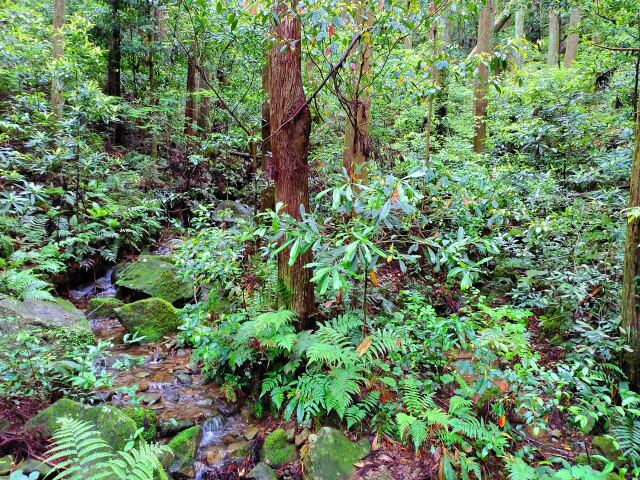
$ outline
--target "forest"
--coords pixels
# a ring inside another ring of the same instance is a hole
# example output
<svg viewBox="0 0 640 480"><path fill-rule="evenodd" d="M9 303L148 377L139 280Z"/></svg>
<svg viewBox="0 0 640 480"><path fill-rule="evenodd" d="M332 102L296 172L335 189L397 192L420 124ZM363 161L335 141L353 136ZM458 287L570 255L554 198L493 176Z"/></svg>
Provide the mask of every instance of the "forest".
<svg viewBox="0 0 640 480"><path fill-rule="evenodd" d="M640 480L640 0L0 0L0 480L571 480Z"/></svg>

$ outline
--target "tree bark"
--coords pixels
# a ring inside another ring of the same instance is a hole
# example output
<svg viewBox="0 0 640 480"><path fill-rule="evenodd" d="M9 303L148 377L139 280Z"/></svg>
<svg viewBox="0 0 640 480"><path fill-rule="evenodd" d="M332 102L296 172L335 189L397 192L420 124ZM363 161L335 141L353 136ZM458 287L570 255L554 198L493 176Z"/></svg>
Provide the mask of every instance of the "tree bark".
<svg viewBox="0 0 640 480"><path fill-rule="evenodd" d="M621 326L627 334L627 342L633 352L624 352L622 359L622 367L628 378L631 388L635 391L640 390L640 312L638 298L638 276L640 272L640 250L638 246L640 242L640 218L630 218L627 224L627 230L624 254L621 311ZM631 169L629 207L634 208L640 207L640 105L635 105L636 111L635 142Z"/></svg>
<svg viewBox="0 0 640 480"><path fill-rule="evenodd" d="M112 21L108 44L107 75L107 82L105 90L106 94L112 96L121 96L121 27L117 17L120 9L120 0L111 0L112 14Z"/></svg>
<svg viewBox="0 0 640 480"><path fill-rule="evenodd" d="M560 25L560 21L558 12L552 8L549 12L549 27L548 50L548 65L551 67L557 67L559 62Z"/></svg>
<svg viewBox="0 0 640 480"><path fill-rule="evenodd" d="M195 94L198 88L198 73L195 59L193 55L189 55L188 59L187 76L186 83L187 97L184 114L185 118L184 134L190 136L194 134L194 125L197 125L198 103Z"/></svg>
<svg viewBox="0 0 640 480"><path fill-rule="evenodd" d="M352 179L365 182L367 175L365 164L368 160L370 153L370 119L369 76L371 65L371 52L370 37L368 33L361 36L359 42L359 54L355 73L352 80L351 97L348 102L347 120L345 126L345 135L343 155L343 165ZM363 30L373 23L373 15L366 11L366 5L364 0L359 0L358 8L356 14L357 29Z"/></svg>
<svg viewBox="0 0 640 480"><path fill-rule="evenodd" d="M65 9L65 0L54 0L53 23L52 50L52 58L56 61L61 60L63 55L63 37L62 28L64 23ZM55 67L51 84L50 100L52 113L56 120L61 120L63 111L63 81L59 68Z"/></svg>
<svg viewBox="0 0 640 480"><path fill-rule="evenodd" d="M307 160L311 127L311 114L309 108L305 107L290 121L291 116L305 103L301 67L301 26L299 18L292 13L285 2L279 1L274 4L274 12L277 22L273 30L276 41L270 52L270 76L269 80L270 102L270 124L274 133L271 139L273 172L276 202L281 202L284 206L284 211L296 219L301 219L300 206L308 211L309 201ZM304 329L312 328L311 315L315 311L314 288L311 282L312 270L304 266L312 261L311 250L299 256L293 266L289 266L290 249L286 249L278 254L278 279L286 294L279 301L280 305L290 309L295 312L301 322L300 327Z"/></svg>
<svg viewBox="0 0 640 480"><path fill-rule="evenodd" d="M511 16L510 1L504 8L498 18L494 20L493 25L493 34L500 32L503 27L504 27ZM478 51L478 43L470 52L466 57L467 61L471 59ZM494 18L495 16L495 5L494 7Z"/></svg>
<svg viewBox="0 0 640 480"><path fill-rule="evenodd" d="M580 23L580 11L578 7L574 7L571 12L569 23L569 34L566 41L565 64L565 68L570 68L575 60L576 60L579 42L579 31L578 31Z"/></svg>
<svg viewBox="0 0 640 480"><path fill-rule="evenodd" d="M429 165L431 150L431 132L433 120L434 94L432 94L427 101L427 116L425 130L425 165ZM438 42L438 23L434 20L430 29L430 38L432 42L432 50L433 60L435 61L440 52L440 48ZM430 68L432 80L432 86L437 89L440 84L440 75L434 64ZM436 7L435 2L431 2L429 9L431 15L434 16L436 12Z"/></svg>
<svg viewBox="0 0 640 480"><path fill-rule="evenodd" d="M208 135L210 128L211 97L204 95L199 102L197 123L203 135ZM199 78L198 87L206 91L205 85L210 81L210 71L203 67L198 74Z"/></svg>
<svg viewBox="0 0 640 480"><path fill-rule="evenodd" d="M492 52L493 48L494 0L488 0L485 5L481 8L479 21L478 34L478 54L484 57L478 67L478 74L474 88L474 128L473 151L477 153L481 153L485 150L486 136L486 115L488 104L487 98L489 86L489 67L485 64Z"/></svg>
<svg viewBox="0 0 640 480"><path fill-rule="evenodd" d="M516 46L520 47L522 46L522 42L525 38L525 24L526 8L522 3L517 9L515 15L515 39L518 41ZM514 55L515 63L519 66L523 65L523 58L522 54L519 51Z"/></svg>

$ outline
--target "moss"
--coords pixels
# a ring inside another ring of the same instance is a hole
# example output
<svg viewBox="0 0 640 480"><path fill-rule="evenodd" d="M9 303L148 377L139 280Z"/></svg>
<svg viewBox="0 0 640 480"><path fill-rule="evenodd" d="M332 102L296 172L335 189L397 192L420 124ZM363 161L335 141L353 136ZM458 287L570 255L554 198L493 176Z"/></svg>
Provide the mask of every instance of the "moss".
<svg viewBox="0 0 640 480"><path fill-rule="evenodd" d="M128 408L123 410L123 413L133 420L135 423L137 428L144 428L142 436L148 443L155 439L157 432L157 416L156 411L150 409L140 408Z"/></svg>
<svg viewBox="0 0 640 480"><path fill-rule="evenodd" d="M177 270L171 257L145 255L140 257L138 261L130 264L117 272L116 285L131 290L141 292L152 297L160 298L173 304L178 301L187 301L193 297L193 287L177 277Z"/></svg>
<svg viewBox="0 0 640 480"><path fill-rule="evenodd" d="M8 259L14 251L13 243L12 239L8 236L0 233L0 259Z"/></svg>
<svg viewBox="0 0 640 480"><path fill-rule="evenodd" d="M89 314L93 317L105 317L112 318L116 317L115 310L116 308L120 308L124 305L122 301L116 298L92 298L89 302L88 309L89 307Z"/></svg>
<svg viewBox="0 0 640 480"><path fill-rule="evenodd" d="M261 460L266 462L275 468L277 468L286 463L288 463L298 460L298 455L295 446L287 442L285 429L277 429L270 433L266 438L264 442L261 456Z"/></svg>
<svg viewBox="0 0 640 480"><path fill-rule="evenodd" d="M144 341L149 342L156 341L162 338L166 334L176 332L181 323L178 310L169 303L164 300L157 298L149 298L125 305L115 309L116 315L125 328L130 332L134 332L145 337Z"/></svg>
<svg viewBox="0 0 640 480"><path fill-rule="evenodd" d="M202 431L200 426L194 426L183 431L174 437L167 445L173 454L172 456L165 456L162 460L163 465L169 469L169 471L174 472L192 464L195 460L198 441Z"/></svg>
<svg viewBox="0 0 640 480"><path fill-rule="evenodd" d="M66 328L54 326L45 327L34 329L34 335L38 336L47 341L47 344L53 347L55 351L61 352L66 352L84 348L95 343L95 339L94 335L91 331L83 330L71 330Z"/></svg>
<svg viewBox="0 0 640 480"><path fill-rule="evenodd" d="M314 480L348 480L356 470L354 463L363 458L370 452L370 445L367 439L355 443L351 442L340 432L332 428L322 427L317 438L311 445L303 459L305 479Z"/></svg>

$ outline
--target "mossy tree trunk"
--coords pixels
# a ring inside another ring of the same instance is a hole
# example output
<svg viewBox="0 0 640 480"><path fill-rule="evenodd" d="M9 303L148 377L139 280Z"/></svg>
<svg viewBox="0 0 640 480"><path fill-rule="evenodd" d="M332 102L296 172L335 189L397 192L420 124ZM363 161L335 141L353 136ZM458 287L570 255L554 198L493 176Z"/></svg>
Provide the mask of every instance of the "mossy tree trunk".
<svg viewBox="0 0 640 480"><path fill-rule="evenodd" d="M565 63L565 67L569 69L575 60L576 60L579 42L579 31L578 31L580 23L580 11L578 7L574 7L571 12L569 23L569 34L566 42Z"/></svg>
<svg viewBox="0 0 640 480"><path fill-rule="evenodd" d="M301 25L299 19L283 0L274 4L274 15L277 19L272 31L276 40L270 52L270 66L269 85L272 164L272 174L275 185L275 201L284 204L284 211L296 219L301 219L300 207L309 208L308 173L309 169L307 161L311 126L311 113L305 103L301 67ZM300 326L304 329L312 327L311 316L315 309L314 290L311 280L312 270L304 267L313 260L311 250L299 256L293 266L289 265L290 249L286 249L278 254L278 278L285 291L280 303L296 313L301 322Z"/></svg>
<svg viewBox="0 0 640 480"><path fill-rule="evenodd" d="M65 0L54 0L53 19L52 54L53 61L58 62L62 59L63 53L63 37L62 28L64 24L65 8ZM62 73L56 65L51 84L50 101L53 115L56 120L61 120L63 108L63 86Z"/></svg>
<svg viewBox="0 0 640 480"><path fill-rule="evenodd" d="M198 69L196 64L195 51L197 49L193 48L193 53L189 55L187 69L186 87L187 93L187 98L185 106L185 111L184 115L185 119L184 134L190 136L194 134L194 126L197 125L198 115L198 103L196 95L199 84L199 78Z"/></svg>
<svg viewBox="0 0 640 480"><path fill-rule="evenodd" d="M489 0L481 7L478 30L477 54L482 57L478 67L478 72L474 88L474 126L473 149L475 153L484 153L487 133L486 121L486 117L488 105L489 74L490 72L487 63L490 59L493 47L494 25L494 17L495 13L493 0Z"/></svg>
<svg viewBox="0 0 640 480"><path fill-rule="evenodd" d="M549 12L549 19L548 56L548 65L551 67L557 67L559 62L560 27L560 18L557 10L551 9Z"/></svg>

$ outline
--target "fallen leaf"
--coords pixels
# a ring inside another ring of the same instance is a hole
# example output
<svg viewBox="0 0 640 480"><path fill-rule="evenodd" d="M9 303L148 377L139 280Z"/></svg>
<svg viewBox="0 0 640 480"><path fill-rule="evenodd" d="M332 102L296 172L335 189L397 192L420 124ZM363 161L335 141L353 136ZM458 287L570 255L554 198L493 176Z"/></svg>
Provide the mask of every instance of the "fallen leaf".
<svg viewBox="0 0 640 480"><path fill-rule="evenodd" d="M368 336L360 343L356 349L356 354L357 352L359 358L363 356L370 347L372 342L372 337Z"/></svg>
<svg viewBox="0 0 640 480"><path fill-rule="evenodd" d="M369 274L371 281L373 286L376 287L378 286L378 279L376 274L374 270L371 270Z"/></svg>

